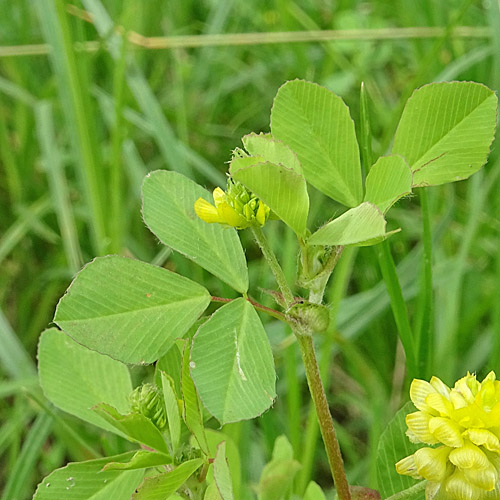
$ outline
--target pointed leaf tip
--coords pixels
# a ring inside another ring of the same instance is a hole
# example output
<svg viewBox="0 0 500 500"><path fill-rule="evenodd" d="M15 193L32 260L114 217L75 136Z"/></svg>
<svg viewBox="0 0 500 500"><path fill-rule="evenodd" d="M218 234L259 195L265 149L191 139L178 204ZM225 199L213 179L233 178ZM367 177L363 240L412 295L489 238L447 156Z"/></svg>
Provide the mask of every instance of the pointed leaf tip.
<svg viewBox="0 0 500 500"><path fill-rule="evenodd" d="M308 243L314 245L327 245L338 246L357 245L361 246L374 244L386 238L390 233L386 233L386 222L384 217L378 207L371 203L367 202L363 202L362 204L349 210L337 218L323 226L310 236Z"/></svg>

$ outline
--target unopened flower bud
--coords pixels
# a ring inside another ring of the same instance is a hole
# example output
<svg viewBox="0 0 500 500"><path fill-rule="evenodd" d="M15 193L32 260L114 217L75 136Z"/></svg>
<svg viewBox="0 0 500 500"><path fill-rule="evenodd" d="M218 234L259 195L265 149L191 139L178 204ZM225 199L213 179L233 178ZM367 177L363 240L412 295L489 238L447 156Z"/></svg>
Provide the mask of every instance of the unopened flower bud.
<svg viewBox="0 0 500 500"><path fill-rule="evenodd" d="M161 430L166 426L167 421L164 403L163 396L159 388L155 385L147 383L138 387L130 394L129 398L132 412L141 414L152 421L157 428Z"/></svg>
<svg viewBox="0 0 500 500"><path fill-rule="evenodd" d="M297 303L291 306L287 313L290 317L299 322L306 327L306 329L312 332L323 332L328 328L329 322L329 311L327 307L323 305L312 303L304 300L303 302Z"/></svg>

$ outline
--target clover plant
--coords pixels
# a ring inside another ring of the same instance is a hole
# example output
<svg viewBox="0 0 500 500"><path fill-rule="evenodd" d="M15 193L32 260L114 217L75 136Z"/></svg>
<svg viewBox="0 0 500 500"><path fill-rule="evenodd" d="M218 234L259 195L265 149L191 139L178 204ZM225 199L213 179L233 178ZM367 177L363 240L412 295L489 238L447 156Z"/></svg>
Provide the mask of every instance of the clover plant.
<svg viewBox="0 0 500 500"><path fill-rule="evenodd" d="M230 437L205 425L212 417L221 425L256 418L271 408L276 397L276 376L270 343L257 310L289 324L299 346L338 497L342 500L378 495L375 491L349 486L316 358L313 337L329 328L329 308L322 303L326 284L345 247L378 245L399 229L388 230L385 215L394 203L414 190L468 178L486 162L495 131L497 96L484 85L470 82L435 83L416 90L405 106L390 153L372 162L367 146L362 157L367 174L364 178L354 124L343 100L324 87L297 79L282 85L272 106L270 132L246 135L232 154L227 188L217 187L212 194L192 180L174 171L158 170L147 175L142 186L144 222L160 241L232 287L239 298L214 297L203 285L164 268L120 256L97 257L80 271L57 306L53 327L41 334L38 354L40 382L46 397L60 409L137 444L137 449L123 454L70 464L49 474L37 488L34 499L116 499L153 500L180 499L231 500L240 498L240 457ZM432 430L418 430L414 420L435 416L447 403L450 391L434 380L430 385L421 381L412 384L412 398L420 412L408 421L412 436L431 444L440 441L447 445L444 451L415 452L406 441L402 422L410 409L405 407L381 439L378 466L382 497L415 498L423 494L423 486L414 487L415 477L430 479L429 498L440 488L440 477L449 478L447 468L456 455L466 469L468 455L448 449L464 438L428 437ZM272 460L263 470L257 493L260 500L286 499L299 466L285 435L276 441ZM264 307L249 296L249 273L238 230L250 231L265 258L277 284L275 309ZM296 298L265 235L270 219L282 221L295 233L300 247L298 284L306 293ZM342 214L327 214L321 227L308 226L309 184L347 209ZM421 374L415 340L399 328L411 376ZM156 364L154 380L133 388L128 365ZM325 500L324 494L316 483L310 483L302 499ZM440 470L433 472L418 464L430 456ZM469 437L476 447L494 438L478 434ZM362 129L365 146L370 142L366 112ZM452 416L450 422L441 422L444 434L460 420ZM477 497L459 493L449 498L469 500ZM219 307L211 314L204 313L212 302ZM394 279L395 271L390 263L385 271ZM493 477L491 462L482 467ZM471 392L486 397L487 388ZM436 394L433 405L423 395Z"/></svg>

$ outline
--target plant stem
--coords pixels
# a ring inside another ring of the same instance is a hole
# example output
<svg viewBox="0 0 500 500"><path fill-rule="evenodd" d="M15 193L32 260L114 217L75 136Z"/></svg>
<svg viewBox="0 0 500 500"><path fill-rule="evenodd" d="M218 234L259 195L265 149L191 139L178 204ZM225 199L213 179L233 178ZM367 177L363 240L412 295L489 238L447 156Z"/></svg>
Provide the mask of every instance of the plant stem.
<svg viewBox="0 0 500 500"><path fill-rule="evenodd" d="M293 302L294 298L293 294L280 265L278 262L276 257L262 231L260 227L250 227L254 238L261 250L272 271L285 302L288 308Z"/></svg>
<svg viewBox="0 0 500 500"><path fill-rule="evenodd" d="M350 275L352 271L352 265L358 248L350 246L345 249L342 254L343 258L335 269L335 278L327 295L328 300L331 304L330 321L330 325L336 325L337 315L340 301L346 290ZM303 495L311 478L315 451L318 439L318 424L313 405L308 412L306 428L304 434L303 445L301 453L301 459L302 467L299 478L298 493ZM333 332L328 332L323 338L323 342L320 348L319 357L319 366L320 372L324 385L325 391L328 392L331 380L328 376L330 369L332 357L332 350L334 343L334 336Z"/></svg>
<svg viewBox="0 0 500 500"><path fill-rule="evenodd" d="M312 337L308 335L297 335L298 343L300 347L305 368L309 388L314 404L331 470L338 496L340 500L350 500L350 493L345 471L343 460L333 424L333 420L330 411L320 375Z"/></svg>
<svg viewBox="0 0 500 500"><path fill-rule="evenodd" d="M287 320L284 314L280 312L268 307L263 305L248 297L246 297L246 300L253 305L256 309L266 313L273 317L287 323ZM231 302L236 299L223 298L223 297L212 296L211 299L212 302L218 302L227 303Z"/></svg>
<svg viewBox="0 0 500 500"><path fill-rule="evenodd" d="M300 347L309 388L316 411L334 483L340 500L350 500L351 496L340 449L320 374L312 337L302 331L298 332L295 324L291 323L291 325ZM287 308L293 303L294 297L290 287L272 249L260 228L252 228L253 235L260 248L274 275L284 299ZM317 301L321 302L326 283L342 251L343 247L339 247L332 252L323 272L326 276L320 296L315 297Z"/></svg>

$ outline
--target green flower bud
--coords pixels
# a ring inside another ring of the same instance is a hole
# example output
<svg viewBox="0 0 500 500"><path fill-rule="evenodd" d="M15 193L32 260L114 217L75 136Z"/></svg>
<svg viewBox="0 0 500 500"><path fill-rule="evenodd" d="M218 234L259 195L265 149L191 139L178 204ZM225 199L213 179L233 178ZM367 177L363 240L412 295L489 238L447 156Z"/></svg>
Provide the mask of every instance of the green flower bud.
<svg viewBox="0 0 500 500"><path fill-rule="evenodd" d="M287 312L288 316L300 323L305 327L305 329L311 332L323 332L328 328L329 322L329 310L326 306L306 301L293 304Z"/></svg>
<svg viewBox="0 0 500 500"><path fill-rule="evenodd" d="M214 206L202 198L200 198L196 201L194 206L196 214L204 221L210 223L219 223L239 229L243 229L252 226L263 226L269 217L270 213L270 208L249 191L240 183L229 179L227 185L226 193L220 188L216 188L213 193L214 201Z"/></svg>
<svg viewBox="0 0 500 500"><path fill-rule="evenodd" d="M190 460L202 457L202 453L200 448L194 447L187 443L185 443L180 445L174 457L174 464L178 465Z"/></svg>
<svg viewBox="0 0 500 500"><path fill-rule="evenodd" d="M131 407L131 412L141 414L152 421L155 426L160 430L165 428L167 421L163 395L159 388L155 385L147 383L138 387L130 394L129 399Z"/></svg>

